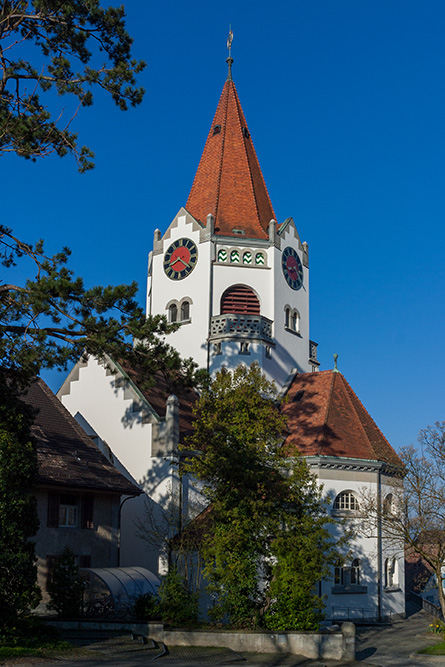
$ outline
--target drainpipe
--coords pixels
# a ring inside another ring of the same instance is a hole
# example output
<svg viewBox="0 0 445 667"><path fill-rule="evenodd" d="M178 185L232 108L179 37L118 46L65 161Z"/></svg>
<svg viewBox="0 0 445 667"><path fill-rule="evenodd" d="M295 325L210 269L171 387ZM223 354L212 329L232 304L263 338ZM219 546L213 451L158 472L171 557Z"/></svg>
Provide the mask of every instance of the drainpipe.
<svg viewBox="0 0 445 667"><path fill-rule="evenodd" d="M209 214L207 216L206 235L209 239L211 244L210 251L211 255L210 262L209 307L208 333L207 346L207 372L209 372L210 364L210 350L211 320L213 309L213 281L214 259L214 247L213 243L214 225L214 220L213 215Z"/></svg>
<svg viewBox="0 0 445 667"><path fill-rule="evenodd" d="M377 542L378 574L377 578L378 588L378 621L381 622L382 618L382 522L381 511L382 507L381 502L381 469L379 466L378 473L377 505L377 519L378 523L377 528Z"/></svg>
<svg viewBox="0 0 445 667"><path fill-rule="evenodd" d="M121 540L121 520L122 508L125 503L129 500L133 499L137 496L129 496L126 498L121 502L119 506L118 517L118 536L117 555L118 555L117 562L117 566L120 567L120 562Z"/></svg>

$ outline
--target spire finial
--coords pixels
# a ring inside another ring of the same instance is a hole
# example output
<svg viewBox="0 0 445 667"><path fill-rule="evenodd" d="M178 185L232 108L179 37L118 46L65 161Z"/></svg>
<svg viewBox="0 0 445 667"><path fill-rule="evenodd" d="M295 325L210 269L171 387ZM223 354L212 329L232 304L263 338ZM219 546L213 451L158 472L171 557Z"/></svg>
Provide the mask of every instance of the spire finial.
<svg viewBox="0 0 445 667"><path fill-rule="evenodd" d="M231 56L231 47L233 39L233 32L231 28L231 25L229 25L229 32L227 40L227 47L229 55L226 61L228 64L228 73L227 80L231 81L232 79L232 72L231 68L232 68L233 59Z"/></svg>
<svg viewBox="0 0 445 667"><path fill-rule="evenodd" d="M338 373L339 371L337 367L338 354L336 353L333 354L334 362L334 367L333 372L337 372Z"/></svg>

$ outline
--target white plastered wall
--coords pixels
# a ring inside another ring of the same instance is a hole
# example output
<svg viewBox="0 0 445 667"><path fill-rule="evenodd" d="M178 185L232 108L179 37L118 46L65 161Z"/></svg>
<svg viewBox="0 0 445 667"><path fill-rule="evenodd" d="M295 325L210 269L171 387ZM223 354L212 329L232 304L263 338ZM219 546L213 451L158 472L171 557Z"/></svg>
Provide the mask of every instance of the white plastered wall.
<svg viewBox="0 0 445 667"><path fill-rule="evenodd" d="M171 497L172 481L175 475L175 468L170 461L159 457L153 458L151 452L152 424L143 419L143 412L134 412L134 400L129 398L124 385L119 386L120 373L111 374L103 362L90 358L87 365L81 365L67 378L58 395L64 405L90 435L96 434L108 446L112 453L111 461L119 471L141 488L145 493L136 498L130 498L121 505L121 543L120 566L143 566L155 572L158 572L158 552L138 537L137 520L145 521L145 502L162 507Z"/></svg>
<svg viewBox="0 0 445 667"><path fill-rule="evenodd" d="M154 315L159 314L168 315L167 306L172 300L179 302L186 297L191 302L190 309L190 322L183 324L178 331L167 336L167 342L179 351L183 358L193 357L200 368L207 368L207 343L209 316L210 270L211 263L212 243L206 239L204 231L185 210L181 209L162 238L162 253L156 246L152 259L151 277L149 279L149 293L147 299L147 313ZM181 280L172 280L166 276L163 266L165 253L171 243L182 238L189 238L196 244L198 251L198 259L194 269L188 276Z"/></svg>
<svg viewBox="0 0 445 667"><path fill-rule="evenodd" d="M354 610L352 617L359 618L362 614L368 618L378 618L379 596L379 541L377 533L363 515L359 514L345 519L347 527L352 525L356 533L348 548L344 548L342 553L346 554L349 550L348 564L355 558L359 558L361 563L361 584L367 587L366 593L333 592L334 584L334 572L331 579L323 581L321 587L321 593L325 596L326 614L328 618L338 618L341 609ZM380 603L382 618L405 616L404 576L404 555L403 544L390 543L382 537L380 544L380 576ZM320 467L311 467L312 472L317 475L325 495L329 497L331 513L336 496L343 491L352 491L359 501L365 495L377 498L378 490L378 463L374 472L364 471L340 459L337 466L328 469ZM398 586L394 586L391 590L385 588L384 573L385 558L396 556L398 569ZM336 538L342 535L341 521L342 517L338 515L338 529L334 524L332 532ZM382 498L385 491L382 485Z"/></svg>

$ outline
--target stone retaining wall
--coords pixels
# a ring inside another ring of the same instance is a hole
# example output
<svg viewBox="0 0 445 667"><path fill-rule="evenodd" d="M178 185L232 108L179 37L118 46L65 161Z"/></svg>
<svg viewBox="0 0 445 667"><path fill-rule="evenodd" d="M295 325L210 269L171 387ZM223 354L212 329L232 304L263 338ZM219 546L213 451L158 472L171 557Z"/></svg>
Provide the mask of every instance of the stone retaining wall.
<svg viewBox="0 0 445 667"><path fill-rule="evenodd" d="M300 655L313 659L321 659L341 660L345 662L355 660L355 627L353 623L347 622L343 623L340 630L324 631L318 633L312 632L272 632L244 631L172 630L165 629L162 623L91 621L82 620L74 621L61 621L54 619L45 622L60 628L83 630L99 630L130 631L145 635L158 642L162 642L167 646L192 646L229 648L237 652L272 653L287 653Z"/></svg>
<svg viewBox="0 0 445 667"><path fill-rule="evenodd" d="M149 637L157 641L161 641L168 646L208 646L229 648L238 652L273 653L287 653L299 655L314 659L322 658L336 660L355 661L355 625L346 621L341 627L341 631L315 633L307 632L302 633L296 632L215 631L197 630L164 630L162 624L148 624Z"/></svg>

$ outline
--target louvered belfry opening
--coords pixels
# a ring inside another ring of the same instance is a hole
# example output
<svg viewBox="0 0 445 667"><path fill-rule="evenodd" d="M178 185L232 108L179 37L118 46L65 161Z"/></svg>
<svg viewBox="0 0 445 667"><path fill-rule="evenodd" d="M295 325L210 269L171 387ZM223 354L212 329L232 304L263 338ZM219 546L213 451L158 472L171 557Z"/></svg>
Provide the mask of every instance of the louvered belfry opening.
<svg viewBox="0 0 445 667"><path fill-rule="evenodd" d="M221 314L230 314L228 313L255 315L260 315L260 304L258 298L252 289L244 285L236 285L227 289L223 294L221 298Z"/></svg>

